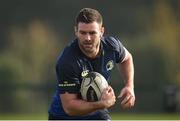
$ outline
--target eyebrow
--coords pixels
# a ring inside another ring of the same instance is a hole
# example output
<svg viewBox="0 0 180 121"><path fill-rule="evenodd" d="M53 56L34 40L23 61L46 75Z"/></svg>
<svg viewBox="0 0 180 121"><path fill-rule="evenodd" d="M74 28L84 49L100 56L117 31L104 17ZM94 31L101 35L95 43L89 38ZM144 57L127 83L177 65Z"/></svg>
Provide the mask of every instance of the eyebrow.
<svg viewBox="0 0 180 121"><path fill-rule="evenodd" d="M86 32L88 31L79 30L79 32L84 33L88 33L92 34L93 33L98 33L95 31L90 31Z"/></svg>

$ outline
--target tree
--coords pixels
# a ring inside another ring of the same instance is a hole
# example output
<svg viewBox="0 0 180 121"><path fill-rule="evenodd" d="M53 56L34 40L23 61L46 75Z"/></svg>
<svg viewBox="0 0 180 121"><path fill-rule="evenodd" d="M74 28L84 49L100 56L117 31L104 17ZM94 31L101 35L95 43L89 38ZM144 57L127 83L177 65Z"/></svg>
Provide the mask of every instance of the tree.
<svg viewBox="0 0 180 121"><path fill-rule="evenodd" d="M161 0L163 1L158 1L155 3L154 18L152 21L153 22L153 26L151 27L150 36L152 37L152 41L154 45L155 48L159 48L159 51L162 53L166 68L166 72L168 75L169 79L168 79L170 83L175 84L180 84L180 56L178 56L178 54L180 51L180 46L179 48L180 43L179 39L180 35L179 31L180 29L180 25L178 21L177 15L174 13L176 13L171 5L169 1L165 1Z"/></svg>

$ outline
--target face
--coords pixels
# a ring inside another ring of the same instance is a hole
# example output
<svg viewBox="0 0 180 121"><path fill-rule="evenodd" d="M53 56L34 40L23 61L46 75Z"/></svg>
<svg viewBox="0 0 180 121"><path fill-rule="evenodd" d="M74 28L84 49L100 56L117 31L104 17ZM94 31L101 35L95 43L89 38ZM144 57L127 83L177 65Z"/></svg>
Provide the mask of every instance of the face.
<svg viewBox="0 0 180 121"><path fill-rule="evenodd" d="M75 33L78 39L79 46L83 53L88 56L90 57L92 56L96 56L98 54L99 50L99 49L101 38L104 32L104 29L101 24L99 24L96 22L85 24L87 23L81 23L81 21L75 29Z"/></svg>

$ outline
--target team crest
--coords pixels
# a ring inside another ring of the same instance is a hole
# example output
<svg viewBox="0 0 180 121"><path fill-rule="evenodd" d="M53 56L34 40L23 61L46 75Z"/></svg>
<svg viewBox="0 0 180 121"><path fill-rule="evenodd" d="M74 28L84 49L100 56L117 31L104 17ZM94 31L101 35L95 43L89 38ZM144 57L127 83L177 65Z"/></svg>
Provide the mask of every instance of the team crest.
<svg viewBox="0 0 180 121"><path fill-rule="evenodd" d="M114 65L113 61L112 60L108 61L108 63L106 65L106 70L108 71L113 69Z"/></svg>

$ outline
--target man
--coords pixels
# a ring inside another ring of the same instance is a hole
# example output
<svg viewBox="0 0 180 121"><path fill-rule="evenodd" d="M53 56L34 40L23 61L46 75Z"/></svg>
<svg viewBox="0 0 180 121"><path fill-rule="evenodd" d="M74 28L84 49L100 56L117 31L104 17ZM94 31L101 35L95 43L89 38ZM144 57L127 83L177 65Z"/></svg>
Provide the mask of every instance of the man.
<svg viewBox="0 0 180 121"><path fill-rule="evenodd" d="M103 37L104 30L102 17L100 13L96 10L89 8L83 8L78 14L76 18L75 29L75 34L77 38L64 48L57 61L56 68L57 78L58 82L58 86L49 109L49 119L56 119L54 120L63 119L69 120L72 119L76 120L81 119L99 120L97 119L106 120L111 119L108 113L107 109L115 104L116 98L113 90L111 86L110 86L103 91L102 95L100 100L95 102L88 102L82 99L80 93L80 87L82 79L81 74L85 72L95 71L101 73L109 82L110 72L116 63L120 68L125 84L118 97L123 97L121 103L122 109L131 108L134 104L135 100L134 89L134 73L133 60L131 55L120 42L119 40L113 37Z"/></svg>

